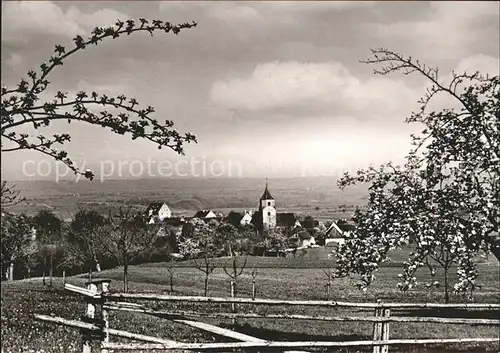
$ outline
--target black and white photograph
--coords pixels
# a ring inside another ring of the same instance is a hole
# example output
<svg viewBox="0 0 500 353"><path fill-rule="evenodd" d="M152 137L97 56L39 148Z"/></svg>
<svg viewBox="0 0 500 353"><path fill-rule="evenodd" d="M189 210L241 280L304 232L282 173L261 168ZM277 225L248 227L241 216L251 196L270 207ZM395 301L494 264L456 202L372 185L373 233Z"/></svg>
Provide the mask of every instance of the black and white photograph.
<svg viewBox="0 0 500 353"><path fill-rule="evenodd" d="M148 353L158 352L324 353L498 353L500 348L500 1L314 1L298 0L232 1L6 0L1 5L1 353Z"/></svg>

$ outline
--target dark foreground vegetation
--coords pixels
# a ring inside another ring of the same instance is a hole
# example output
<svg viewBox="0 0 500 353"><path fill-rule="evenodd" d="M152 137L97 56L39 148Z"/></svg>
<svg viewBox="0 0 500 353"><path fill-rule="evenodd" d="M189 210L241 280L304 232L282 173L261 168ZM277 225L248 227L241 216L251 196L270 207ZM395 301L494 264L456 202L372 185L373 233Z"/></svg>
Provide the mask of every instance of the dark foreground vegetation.
<svg viewBox="0 0 500 353"><path fill-rule="evenodd" d="M81 352L81 334L76 330L33 321L34 312L79 320L86 307L81 298L63 289L61 277L56 279L53 287L43 286L40 278L2 283L2 352ZM371 323L339 323L279 320L238 319L235 331L271 340L355 340L371 338L372 327ZM298 299L325 299L325 274L319 269L260 268L256 280L258 297ZM387 267L379 269L378 278L366 293L357 290L350 279L335 279L332 284L331 299L364 302L371 302L377 300L411 302L442 302L443 292L437 289L417 288L404 293L397 290L397 268ZM188 342L210 342L224 340L198 330L176 324L167 320L136 313L111 312L110 327ZM438 338L493 337L498 336L498 328L489 326L448 325L411 323L391 325L391 338ZM129 292L170 293L170 280L166 265L146 264L130 267ZM203 295L203 274L194 268L176 267L174 275L174 295ZM483 288L475 293L474 302L499 302L498 266L484 263L478 282ZM368 311L337 310L317 308L291 308L249 307L239 306L238 311L265 313L292 313L314 315L365 316L373 315ZM473 345L463 344L436 347L392 348L393 352L497 352L499 348L492 344ZM393 316L452 316L487 318L498 318L498 312L487 311L469 312L395 312ZM227 305L161 304L151 302L147 304L158 309L210 312L220 311L229 312ZM229 292L228 276L220 269L216 269L210 280L210 296L227 296ZM121 291L122 268L104 271L99 275L112 279L111 291ZM250 270L246 270L241 278L237 296L246 297L251 296L251 279ZM199 318L203 321L226 327L232 327L230 320ZM82 286L86 279L82 275L66 279L71 283ZM452 297L453 302L467 301L459 295ZM355 348L338 352L359 352Z"/></svg>

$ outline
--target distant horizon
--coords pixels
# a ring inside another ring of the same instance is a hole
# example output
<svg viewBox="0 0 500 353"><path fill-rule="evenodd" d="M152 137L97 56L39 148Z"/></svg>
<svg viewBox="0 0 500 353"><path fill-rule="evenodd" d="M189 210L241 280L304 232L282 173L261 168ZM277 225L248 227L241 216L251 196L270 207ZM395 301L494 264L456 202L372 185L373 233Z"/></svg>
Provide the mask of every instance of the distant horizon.
<svg viewBox="0 0 500 353"><path fill-rule="evenodd" d="M265 185L265 180L294 179L317 179L321 178L330 179L340 179L341 174L336 175L300 176L292 176L286 177L286 176L262 177L253 176L243 177L229 177L225 176L217 177L167 177L169 178L161 177L125 178L112 178L101 181L97 179L91 181L83 178L77 182L100 183L119 181L129 181L152 180L201 180L224 180L228 179L233 180L243 180L247 179L252 180L262 179ZM1 179L2 181L6 181L10 183L23 182L51 182L55 183L66 182L71 182L75 183L75 181L71 179L62 179L58 181L47 178L41 178L37 179Z"/></svg>

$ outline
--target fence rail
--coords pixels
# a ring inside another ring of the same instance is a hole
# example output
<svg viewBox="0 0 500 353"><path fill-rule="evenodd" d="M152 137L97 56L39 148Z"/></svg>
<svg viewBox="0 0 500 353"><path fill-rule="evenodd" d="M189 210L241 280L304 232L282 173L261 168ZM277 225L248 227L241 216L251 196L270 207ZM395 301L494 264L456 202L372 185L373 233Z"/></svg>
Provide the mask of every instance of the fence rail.
<svg viewBox="0 0 500 353"><path fill-rule="evenodd" d="M422 323L464 324L465 325L500 325L500 319L453 318L429 317L380 317L374 316L368 317L352 316L354 317L345 316L341 317L331 316L316 316L292 314L268 314L246 313L226 313L190 312L180 311L176 312L172 311L153 310L148 308L116 305L116 303L104 304L104 307L110 310L136 312L154 315L169 319L176 319L186 317L200 317L226 319L240 318L253 319L284 319L320 321L347 322L404 322L409 323L413 322Z"/></svg>
<svg viewBox="0 0 500 353"><path fill-rule="evenodd" d="M152 344L114 343L103 343L102 347L106 349L125 350L198 350L202 351L207 350L226 350L248 348L317 348L340 347L382 346L395 345L415 345L457 343L467 343L482 342L484 343L499 342L500 338L478 338L470 339L466 338L460 339L398 339L383 341L358 341L336 342L321 341L287 342L267 342L261 343L249 342L215 343L181 343L173 345Z"/></svg>
<svg viewBox="0 0 500 353"><path fill-rule="evenodd" d="M270 299L259 299L231 297L214 297L192 296L181 296L165 295L150 293L111 293L103 295L107 299L130 299L151 301L184 302L211 303L229 303L276 306L306 306L329 307L363 308L372 309L380 308L407 309L422 309L426 308L433 309L443 308L458 309L500 309L500 304L474 303L440 304L442 303L364 303L336 301L312 300L292 300Z"/></svg>
<svg viewBox="0 0 500 353"><path fill-rule="evenodd" d="M91 340L101 341L100 352L104 353L114 350L146 351L150 350L225 351L235 349L248 349L271 348L284 350L298 348L359 347L373 347L373 353L387 353L390 346L438 344L461 343L500 343L500 338L443 338L389 339L390 323L423 323L500 326L500 319L495 319L391 316L391 309L500 309L500 304L470 303L466 304L414 303L364 303L333 301L284 300L278 299L204 297L194 296L177 296L149 293L109 293L110 280L101 279L88 282L86 288L65 284L67 290L82 296L87 305L85 321L79 321L43 315L34 315L37 320L80 329L84 337L83 353L91 353ZM373 340L336 342L326 341L286 342L270 341L198 321L187 319L195 317L234 319L238 318L302 320L341 322L373 322ZM155 316L241 342L201 343L186 343L109 328L109 311L125 311L142 313ZM238 304L278 306L296 306L340 308L358 308L374 310L374 316L363 317L359 316L318 316L291 314L265 314L234 312L229 313L223 312L209 313L203 312L154 310L133 301L145 301ZM132 339L143 343L109 343L110 336ZM97 315L100 308L100 317Z"/></svg>

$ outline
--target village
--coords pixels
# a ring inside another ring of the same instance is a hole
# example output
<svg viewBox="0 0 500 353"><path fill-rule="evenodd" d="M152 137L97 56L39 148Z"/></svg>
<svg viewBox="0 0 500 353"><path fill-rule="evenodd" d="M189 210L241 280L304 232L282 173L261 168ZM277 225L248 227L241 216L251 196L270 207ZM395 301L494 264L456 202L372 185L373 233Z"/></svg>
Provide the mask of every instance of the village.
<svg viewBox="0 0 500 353"><path fill-rule="evenodd" d="M300 217L294 213L286 212L278 212L275 199L270 192L266 181L265 189L259 200L257 209L244 210L243 212L231 211L225 215L223 213L211 210L199 210L192 217L184 216L173 216L173 212L166 202L151 202L144 213L149 224L161 224L164 230L167 226L171 232L164 232L163 235L172 234L177 240L184 234L189 234L189 230L192 225L192 221L197 220L207 223L214 221L225 222L240 230L254 231L257 236L269 232L275 232L285 236L286 240L284 249L265 249L264 254L270 250L277 255L283 256L287 253L294 253L298 250L323 246L328 247L337 247L345 243L345 238L354 229L355 225L345 219L333 220L325 222L318 221L309 216Z"/></svg>
<svg viewBox="0 0 500 353"><path fill-rule="evenodd" d="M60 1L2 1L1 160L0 194L1 252L1 353L221 352L274 353L500 353L500 225L499 202L500 20L499 1Z"/></svg>

